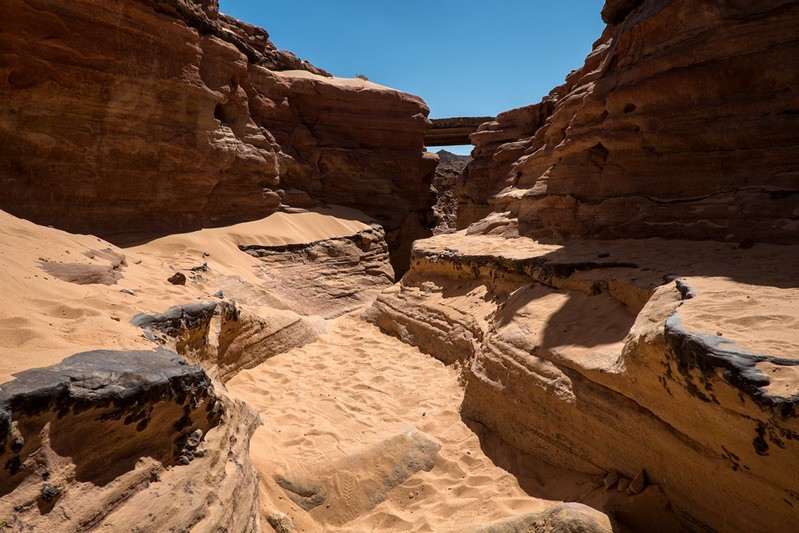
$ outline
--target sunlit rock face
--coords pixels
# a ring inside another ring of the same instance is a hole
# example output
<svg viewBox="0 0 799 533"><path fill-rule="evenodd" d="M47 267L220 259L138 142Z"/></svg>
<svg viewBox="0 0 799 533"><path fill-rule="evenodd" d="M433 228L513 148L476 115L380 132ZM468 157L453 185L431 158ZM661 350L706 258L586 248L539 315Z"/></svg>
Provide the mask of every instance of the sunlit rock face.
<svg viewBox="0 0 799 533"><path fill-rule="evenodd" d="M0 455L6 467L0 475L0 521L4 526L34 530L77 531L96 526L112 530L135 530L143 525L156 531L196 526L210 530L252 531L258 528L257 478L249 459L249 439L261 421L249 407L218 392L204 371L167 349L148 350L98 350L76 354L53 366L27 370L16 375L14 380L0 385Z"/></svg>
<svg viewBox="0 0 799 533"><path fill-rule="evenodd" d="M568 75L566 83L553 91L539 106L555 105L551 110L536 109L544 124L530 123L530 107L508 112L473 136L477 158L469 168L461 195L465 217L461 227L476 220L470 212L486 208L487 200L473 192L476 187L491 197L495 208L518 216L521 234L537 237L639 237L662 236L693 239L749 240L779 243L799 242L796 129L797 93L799 50L795 37L799 31L799 5L783 0L756 2L649 1L609 1L602 13L609 25L580 69Z"/></svg>
<svg viewBox="0 0 799 533"><path fill-rule="evenodd" d="M410 270L400 283L381 293L366 316L384 331L459 369L466 389L460 414L480 423L516 447L559 467L606 477L605 488L633 496L624 502L590 501L634 531L788 530L796 519L799 436L797 360L799 313L791 303L799 294L799 271L792 261L799 247L762 244L743 250L737 244L657 239L625 240L579 240L547 245L532 239L468 234L462 231L416 242ZM706 497L712 479L713 498Z"/></svg>
<svg viewBox="0 0 799 533"><path fill-rule="evenodd" d="M5 22L0 30L0 91L4 104L0 113L0 208L43 224L128 242L143 237L249 220L269 215L283 202L325 202L360 207L385 226L393 249L403 248L407 264L408 236L423 235L434 199L429 191L436 160L424 152L423 137L429 125L428 108L420 98L360 80L339 80L284 51L276 50L265 31L220 14L215 1L147 0L108 3L95 0L71 2L12 0L5 8ZM299 188L309 194L292 194Z"/></svg>

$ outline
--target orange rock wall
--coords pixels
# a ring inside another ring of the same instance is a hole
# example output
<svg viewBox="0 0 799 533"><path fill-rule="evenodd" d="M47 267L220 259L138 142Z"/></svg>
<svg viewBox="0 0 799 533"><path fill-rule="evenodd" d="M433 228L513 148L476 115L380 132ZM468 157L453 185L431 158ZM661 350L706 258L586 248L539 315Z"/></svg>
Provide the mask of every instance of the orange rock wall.
<svg viewBox="0 0 799 533"><path fill-rule="evenodd" d="M557 101L542 127L532 130L526 108L510 111L472 136L478 157L468 170L462 187L463 225L473 221L468 213L489 203L472 192L476 184L497 211L509 211L519 219L520 233L534 237L665 237L694 239L749 240L778 243L799 242L799 179L797 127L799 72L793 65L799 64L799 4L785 0L692 2L687 0L608 1L602 14L609 25L580 70L575 71L541 105Z"/></svg>
<svg viewBox="0 0 799 533"><path fill-rule="evenodd" d="M335 203L363 209L383 223L392 238L406 226L423 227L433 199L428 188L435 168L435 157L424 155L423 136L429 126L428 109L420 98L372 84L341 82L285 51L276 50L265 31L218 14L217 2L191 2L184 0L127 0L123 2L32 0L8 0L0 35L0 208L42 224L49 224L74 232L93 233L120 243L163 233L256 219L272 212L281 204L308 197L280 191L303 189L317 202Z"/></svg>

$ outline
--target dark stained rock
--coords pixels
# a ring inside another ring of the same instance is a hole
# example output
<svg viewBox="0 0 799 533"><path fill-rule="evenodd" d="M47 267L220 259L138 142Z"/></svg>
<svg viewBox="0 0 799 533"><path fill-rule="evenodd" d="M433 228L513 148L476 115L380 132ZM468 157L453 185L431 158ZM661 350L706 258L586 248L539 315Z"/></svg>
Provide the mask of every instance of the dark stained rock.
<svg viewBox="0 0 799 533"><path fill-rule="evenodd" d="M187 278L182 272L177 272L171 276L166 280L173 285L185 285Z"/></svg>
<svg viewBox="0 0 799 533"><path fill-rule="evenodd" d="M148 339L155 340L156 333L162 333L173 338L191 331L200 330L207 330L210 321L218 306L217 302L199 302L173 306L162 313L156 313L152 314L140 313L131 318L131 324L144 329Z"/></svg>
<svg viewBox="0 0 799 533"><path fill-rule="evenodd" d="M15 380L0 385L0 463L6 467L0 471L0 494L7 494L23 480L36 462L44 460L42 447L49 447L59 455L70 457L75 464L76 479L102 484L133 468L137 458L147 455L168 464L174 463L188 435L198 428L206 431L218 423L217 399L210 380L201 367L190 365L174 352L160 348L153 351L120 351L100 350L76 354L53 366L28 370L17 374ZM46 432L47 444L42 443Z"/></svg>
<svg viewBox="0 0 799 533"><path fill-rule="evenodd" d="M610 25L614 25L622 22L627 15L634 9L644 3L644 0L607 0L602 10L601 14L603 21Z"/></svg>

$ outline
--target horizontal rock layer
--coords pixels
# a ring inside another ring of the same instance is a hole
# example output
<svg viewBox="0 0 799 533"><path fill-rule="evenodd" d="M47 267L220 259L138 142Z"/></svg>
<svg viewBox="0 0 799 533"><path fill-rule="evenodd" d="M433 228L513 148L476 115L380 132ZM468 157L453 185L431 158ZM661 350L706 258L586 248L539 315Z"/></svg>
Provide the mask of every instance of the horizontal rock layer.
<svg viewBox="0 0 799 533"><path fill-rule="evenodd" d="M610 24L583 65L539 105L506 112L472 136L477 158L468 169L461 193L464 216L461 228L487 213L487 198L494 195L495 208L518 217L522 234L537 237L581 237L617 238L663 236L675 238L792 243L799 242L796 123L799 75L791 66L799 62L799 5L785 0L759 2L613 1L607 3L603 15Z"/></svg>
<svg viewBox="0 0 799 533"><path fill-rule="evenodd" d="M425 136L425 145L429 147L438 146L467 145L470 144L469 139L470 134L474 133L480 125L493 119L493 117L456 117L450 118L431 119L432 127L427 132Z"/></svg>
<svg viewBox="0 0 799 533"><path fill-rule="evenodd" d="M216 2L193 3L182 0L130 0L112 3L88 0L67 3L45 0L14 0L6 8L6 23L0 31L0 91L4 104L0 114L0 207L18 216L75 232L96 234L120 243L167 233L256 219L273 212L281 202L298 198L289 191L301 189L317 201L363 208L385 226L394 247L409 247L408 238L424 230L433 200L429 190L436 157L424 155L423 138L430 124L426 105L419 98L360 80L338 80L274 48L265 31L217 14Z"/></svg>
<svg viewBox="0 0 799 533"><path fill-rule="evenodd" d="M350 235L331 238L313 242L281 245L263 245L257 244L239 245L240 250L258 258L262 264L258 269L258 275L263 281L263 287L283 300L293 310L302 315L318 315L331 318L350 312L371 302L378 293L393 284L393 273L389 262L388 249L383 229L377 226Z"/></svg>
<svg viewBox="0 0 799 533"><path fill-rule="evenodd" d="M796 297L796 267L787 268L796 247L759 245L747 250L721 244L714 248L685 241L577 241L560 245L543 245L529 239L466 235L462 232L417 242L410 271L399 285L382 293L370 312L370 319L383 329L448 363L462 364L467 389L462 409L464 416L483 423L513 445L558 466L591 473L618 472L629 479L640 478L664 491L685 528L708 527L719 530L790 529L799 500L793 481L799 472L794 458L799 451L796 380L799 316L787 302Z"/></svg>

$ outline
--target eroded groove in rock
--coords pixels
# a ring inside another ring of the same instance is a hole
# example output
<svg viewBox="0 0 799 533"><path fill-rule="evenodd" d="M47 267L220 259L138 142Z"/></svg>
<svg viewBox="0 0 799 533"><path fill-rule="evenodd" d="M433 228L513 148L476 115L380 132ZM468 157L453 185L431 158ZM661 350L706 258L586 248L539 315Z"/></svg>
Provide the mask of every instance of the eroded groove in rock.
<svg viewBox="0 0 799 533"><path fill-rule="evenodd" d="M767 505L771 527L789 527L798 499L792 487L797 449L796 386L787 373L796 367L796 313L781 315L786 326L770 330L780 344L740 326L761 320L757 306L727 299L770 301L784 314L783 298L795 293L795 268L781 269L793 252L793 247L761 246L755 251L717 243L715 250L702 243L653 241L587 241L548 246L528 239L470 235L461 232L416 242L411 272L377 299L367 316L384 330L448 363L459 362L467 385L462 414L480 422L518 448L565 468L588 472L619 472L629 481L645 470L647 483L661 487L685 527L726 528L726 507L701 496L707 491L702 480L713 478L716 493L725 501L735 500L741 511L735 520L736 527L757 527L758 510ZM713 323L715 307L723 315L735 306L735 318L712 332L698 333Z"/></svg>

